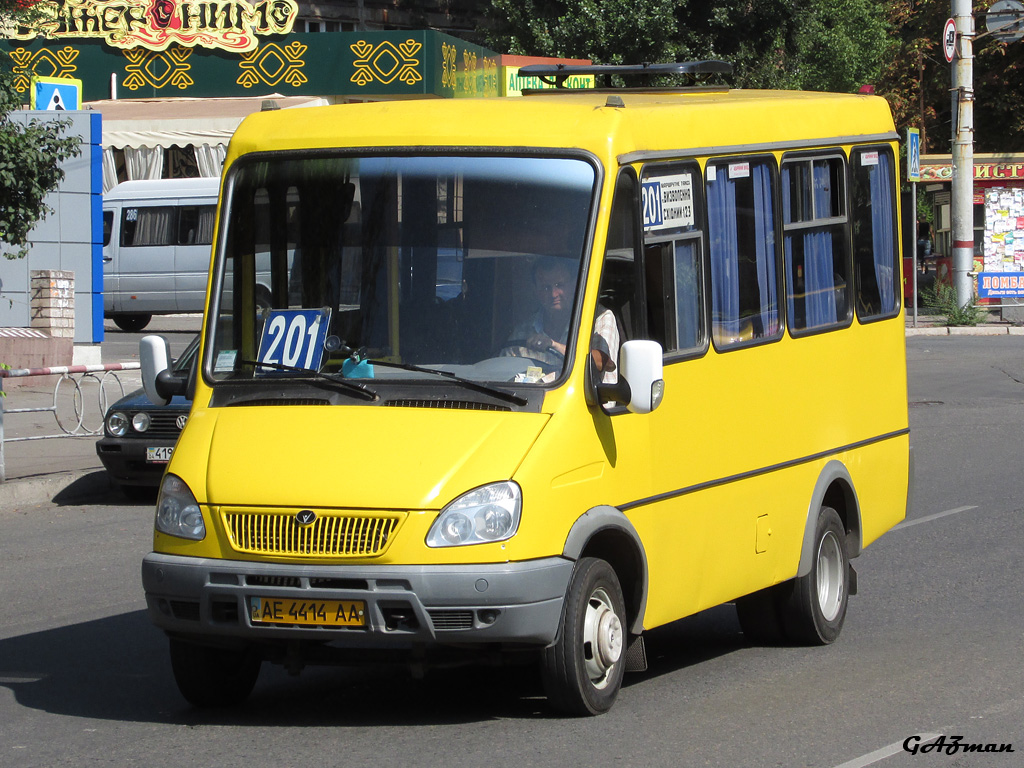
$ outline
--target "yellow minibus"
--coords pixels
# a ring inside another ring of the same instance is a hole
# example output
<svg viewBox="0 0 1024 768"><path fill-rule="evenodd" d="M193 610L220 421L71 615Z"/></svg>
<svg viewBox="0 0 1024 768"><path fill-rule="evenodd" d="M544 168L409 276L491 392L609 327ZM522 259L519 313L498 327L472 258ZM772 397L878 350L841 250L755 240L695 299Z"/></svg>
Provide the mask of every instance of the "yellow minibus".
<svg viewBox="0 0 1024 768"><path fill-rule="evenodd" d="M182 392L194 402L157 499L153 549L141 566L149 615L169 635L171 668L183 696L195 706L229 705L247 698L265 661L289 668L398 658L420 664L473 660L480 652L538 664L549 701L557 711L586 715L610 709L626 672L645 668L644 632L722 603L735 603L741 627L753 642L829 644L840 634L857 579L850 561L906 515L911 473L900 260L897 134L885 100L867 95L732 90L705 87L551 89L509 98L368 103L260 113L245 119L231 141L222 182L199 364L190 379L167 372L167 342L146 336L141 349L145 385L154 402ZM614 69L615 74L720 71L719 62ZM536 73L558 82L576 71L564 68Z"/></svg>

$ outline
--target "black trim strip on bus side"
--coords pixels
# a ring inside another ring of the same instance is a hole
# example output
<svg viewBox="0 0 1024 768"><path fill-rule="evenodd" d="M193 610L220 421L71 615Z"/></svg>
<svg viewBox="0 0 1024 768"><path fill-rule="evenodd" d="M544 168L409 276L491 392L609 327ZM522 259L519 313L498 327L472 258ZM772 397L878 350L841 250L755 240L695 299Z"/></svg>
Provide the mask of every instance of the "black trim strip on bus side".
<svg viewBox="0 0 1024 768"><path fill-rule="evenodd" d="M803 457L734 475L705 482L618 505L617 508L623 512L643 506L731 483L789 468L814 461L847 451L856 449L909 434L910 427Z"/></svg>
<svg viewBox="0 0 1024 768"><path fill-rule="evenodd" d="M698 147L690 147L673 150L644 150L625 153L618 157L619 164L623 165L641 162L719 155L759 153L803 149L810 149L872 143L885 143L899 140L899 133L868 134L855 136L837 137L808 138L760 144L756 143L741 145Z"/></svg>

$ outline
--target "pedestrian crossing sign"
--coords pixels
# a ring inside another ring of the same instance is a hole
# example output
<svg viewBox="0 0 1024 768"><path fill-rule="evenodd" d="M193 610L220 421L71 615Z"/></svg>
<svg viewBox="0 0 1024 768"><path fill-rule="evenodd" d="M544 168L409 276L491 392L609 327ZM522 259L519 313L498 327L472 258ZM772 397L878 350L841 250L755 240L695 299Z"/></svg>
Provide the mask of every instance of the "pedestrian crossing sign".
<svg viewBox="0 0 1024 768"><path fill-rule="evenodd" d="M30 103L31 109L38 110L64 111L79 110L81 102L82 81L78 79L45 77L35 77L32 82Z"/></svg>

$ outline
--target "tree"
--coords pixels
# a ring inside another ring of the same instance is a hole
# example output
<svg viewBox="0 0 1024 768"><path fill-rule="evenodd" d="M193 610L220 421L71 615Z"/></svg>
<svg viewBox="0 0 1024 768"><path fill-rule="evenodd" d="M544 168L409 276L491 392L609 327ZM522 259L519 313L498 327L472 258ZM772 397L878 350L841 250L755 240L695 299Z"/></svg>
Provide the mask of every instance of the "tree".
<svg viewBox="0 0 1024 768"><path fill-rule="evenodd" d="M0 53L0 242L12 247L13 251L3 253L9 259L26 257L28 250L28 236L33 227L50 211L44 202L46 195L56 189L65 176L59 164L80 152L78 138L62 136L69 123L65 121L30 121L28 125L21 125L10 120L10 113L21 106L22 98L14 87L12 64L5 53ZM0 0L0 27L16 19L26 19L32 15L32 0Z"/></svg>
<svg viewBox="0 0 1024 768"><path fill-rule="evenodd" d="M949 153L952 132L951 65L945 61L942 51L941 38L944 23L951 13L950 0L889 0L889 26L895 31L896 48L880 80L878 92L889 100L898 128L917 127L922 130L922 151L933 153ZM1024 152L1024 43L1001 43L990 37L983 37L974 43L974 147L976 152ZM993 0L982 0L974 6L975 24L979 35L985 31L984 15Z"/></svg>
<svg viewBox="0 0 1024 768"><path fill-rule="evenodd" d="M673 60L677 35L676 0L494 0L490 14L494 29L488 33L488 43L498 50L512 54L574 58L588 58L598 63L616 64L667 61Z"/></svg>
<svg viewBox="0 0 1024 768"><path fill-rule="evenodd" d="M495 0L491 14L495 29L488 38L491 46L510 53L589 58L598 63L632 63L720 58L734 65L734 83L739 87L796 88L850 92L877 79L893 47L883 0L684 0L680 2L632 0Z"/></svg>

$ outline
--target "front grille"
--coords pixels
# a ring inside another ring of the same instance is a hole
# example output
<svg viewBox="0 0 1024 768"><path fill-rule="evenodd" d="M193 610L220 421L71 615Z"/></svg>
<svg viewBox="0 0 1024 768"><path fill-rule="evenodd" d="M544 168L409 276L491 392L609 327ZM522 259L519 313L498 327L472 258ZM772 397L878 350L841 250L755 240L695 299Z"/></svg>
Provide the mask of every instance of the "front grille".
<svg viewBox="0 0 1024 768"><path fill-rule="evenodd" d="M296 518L296 512L273 512L228 510L223 513L223 520L233 548L242 553L261 555L275 555L301 557L360 557L377 556L384 552L404 519L404 513L372 514L363 515L344 512L318 512L315 520L308 524L300 524Z"/></svg>
<svg viewBox="0 0 1024 768"><path fill-rule="evenodd" d="M473 628L473 612L470 610L455 610L435 609L428 611L430 618L435 630L442 631L469 630Z"/></svg>
<svg viewBox="0 0 1024 768"><path fill-rule="evenodd" d="M164 437L173 439L177 439L181 431L176 422L177 418L182 415L188 415L185 411L169 412L150 411L149 414L151 421L151 425L142 436L147 437Z"/></svg>
<svg viewBox="0 0 1024 768"><path fill-rule="evenodd" d="M299 588L301 584L299 577L285 576L277 576L249 575L245 577L245 582L247 586L266 586L290 588Z"/></svg>

